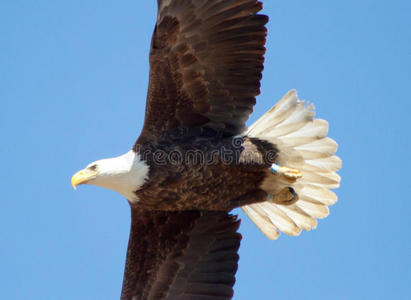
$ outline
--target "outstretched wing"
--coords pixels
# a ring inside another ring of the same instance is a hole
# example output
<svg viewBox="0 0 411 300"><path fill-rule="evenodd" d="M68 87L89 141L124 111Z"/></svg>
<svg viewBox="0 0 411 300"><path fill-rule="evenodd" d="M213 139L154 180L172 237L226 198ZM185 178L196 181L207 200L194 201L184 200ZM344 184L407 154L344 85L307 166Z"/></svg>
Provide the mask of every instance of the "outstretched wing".
<svg viewBox="0 0 411 300"><path fill-rule="evenodd" d="M256 0L158 0L158 11L157 22L152 39L150 55L150 75L145 120L142 137L154 138L167 131L182 127L196 127L212 129L227 136L241 133L245 128L245 123L252 111L256 95L260 94L260 81L262 74L265 48L267 16L257 14L262 8L262 3Z"/></svg>
<svg viewBox="0 0 411 300"><path fill-rule="evenodd" d="M237 251L240 245L241 236L237 231L239 224L236 217L224 212L201 212L197 211L179 212L144 211L132 208L132 222L121 298L122 300L143 299L217 300L231 299L232 298L238 259Z"/></svg>

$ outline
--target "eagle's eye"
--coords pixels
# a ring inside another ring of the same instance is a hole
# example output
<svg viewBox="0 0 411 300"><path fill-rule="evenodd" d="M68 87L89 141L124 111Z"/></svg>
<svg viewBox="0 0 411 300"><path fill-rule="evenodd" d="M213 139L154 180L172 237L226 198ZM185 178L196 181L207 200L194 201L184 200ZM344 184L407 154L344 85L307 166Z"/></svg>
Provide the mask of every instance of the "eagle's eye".
<svg viewBox="0 0 411 300"><path fill-rule="evenodd" d="M97 167L97 164L94 164L90 166L89 165L88 169L94 171L96 171Z"/></svg>

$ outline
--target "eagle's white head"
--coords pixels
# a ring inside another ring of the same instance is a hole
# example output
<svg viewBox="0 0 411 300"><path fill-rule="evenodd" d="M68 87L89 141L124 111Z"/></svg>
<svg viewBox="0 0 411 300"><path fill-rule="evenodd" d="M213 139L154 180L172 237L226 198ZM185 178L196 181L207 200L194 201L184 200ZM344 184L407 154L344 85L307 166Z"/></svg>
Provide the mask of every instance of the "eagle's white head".
<svg viewBox="0 0 411 300"><path fill-rule="evenodd" d="M134 192L140 189L148 178L149 166L142 160L140 155L131 150L123 155L117 157L99 160L89 164L86 168L73 175L71 182L74 189L81 184L90 184L110 189L116 191L126 197L131 202L139 201Z"/></svg>

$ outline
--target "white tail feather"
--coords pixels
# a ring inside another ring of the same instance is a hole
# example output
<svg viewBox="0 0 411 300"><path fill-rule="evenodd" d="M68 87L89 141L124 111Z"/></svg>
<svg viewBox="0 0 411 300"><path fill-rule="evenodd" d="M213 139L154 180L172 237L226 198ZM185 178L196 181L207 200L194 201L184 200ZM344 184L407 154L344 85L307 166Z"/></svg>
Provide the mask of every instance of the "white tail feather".
<svg viewBox="0 0 411 300"><path fill-rule="evenodd" d="M246 134L251 137L256 137L270 141L278 147L279 151L278 164L297 169L302 173L302 178L291 184L299 196L299 200L294 204L288 206L274 203L268 197L266 202L259 203L242 207L244 211L260 230L270 239L277 239L280 231L292 236L300 234L301 230L308 230L315 229L317 225L317 218L326 218L329 214L328 206L337 202L337 196L330 190L339 187L340 177L336 172L340 169L342 164L341 159L334 155L338 146L336 142L326 136L328 132L328 122L320 119L314 119L314 106L299 100L295 90L291 90L272 108L250 127ZM269 176L262 185L263 189L272 194L278 193L282 188L291 185L275 176Z"/></svg>

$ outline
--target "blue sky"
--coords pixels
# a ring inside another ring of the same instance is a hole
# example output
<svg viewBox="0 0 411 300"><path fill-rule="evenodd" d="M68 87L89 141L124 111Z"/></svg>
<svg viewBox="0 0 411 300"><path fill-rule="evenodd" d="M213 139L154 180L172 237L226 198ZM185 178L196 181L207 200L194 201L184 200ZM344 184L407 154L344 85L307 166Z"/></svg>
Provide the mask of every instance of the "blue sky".
<svg viewBox="0 0 411 300"><path fill-rule="evenodd" d="M148 50L156 12L155 1L110 1L102 0L42 1L2 0L0 4L0 129L1 135L0 160L2 168L0 185L2 196L0 214L0 285L3 299L118 299L120 291L130 222L128 203L114 192L93 187L82 187L75 193L68 182L73 173L95 159L122 154L130 148L139 134L143 122L148 72ZM243 237L234 299L411 299L410 181L410 152L411 20L411 1L324 1L304 1L266 0L264 11L270 18L266 60L262 89L249 124L260 116L291 88L297 88L300 97L316 103L318 117L330 120L330 136L340 143L338 154L343 160L342 187L337 191L339 199L328 218L320 221L317 230L292 238L282 235L278 241L268 241L247 219L243 219L241 230Z"/></svg>

